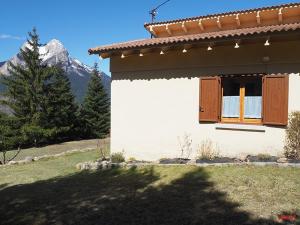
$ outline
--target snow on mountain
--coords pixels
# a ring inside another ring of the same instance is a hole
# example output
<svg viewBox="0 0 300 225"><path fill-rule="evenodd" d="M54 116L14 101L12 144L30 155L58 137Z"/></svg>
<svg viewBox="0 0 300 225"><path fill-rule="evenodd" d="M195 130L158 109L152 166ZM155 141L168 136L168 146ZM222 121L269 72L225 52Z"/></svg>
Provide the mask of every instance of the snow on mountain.
<svg viewBox="0 0 300 225"><path fill-rule="evenodd" d="M90 73L93 71L90 67L84 64L77 59L71 57L68 51L59 40L55 39L50 41L45 45L40 47L39 50L41 56L42 62L50 66L58 64L65 70L71 82L73 92L78 100L82 101L84 95L87 89L87 85L90 78ZM0 64L0 74L9 76L8 66L10 61L13 65L19 64L24 65L24 61L19 53L6 62ZM110 77L101 71L102 80L105 88L110 97ZM26 41L21 48L24 49L30 47Z"/></svg>

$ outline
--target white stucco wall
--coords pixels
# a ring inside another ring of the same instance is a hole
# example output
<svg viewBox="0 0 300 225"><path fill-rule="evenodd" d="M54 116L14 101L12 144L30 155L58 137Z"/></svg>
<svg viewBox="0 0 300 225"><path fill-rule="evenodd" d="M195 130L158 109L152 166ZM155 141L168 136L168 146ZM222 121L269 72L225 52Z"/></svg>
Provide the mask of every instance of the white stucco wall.
<svg viewBox="0 0 300 225"><path fill-rule="evenodd" d="M182 138L185 133L189 134L192 139L192 156L194 157L198 148L202 141L209 139L219 146L220 154L234 156L246 153L252 154L265 153L276 155L282 153L284 143L285 131L283 128L260 126L265 132L255 132L231 130L224 130L216 129L219 124L200 124L198 120L199 96L199 78L195 77L191 78L177 78L165 79L161 78L153 79L123 79L112 79L112 88L111 141L111 151L114 152L124 151L126 157L134 157L138 159L155 160L165 157L176 157L180 156L180 151L178 137ZM299 74L290 74L289 91L289 111L300 110L300 78Z"/></svg>

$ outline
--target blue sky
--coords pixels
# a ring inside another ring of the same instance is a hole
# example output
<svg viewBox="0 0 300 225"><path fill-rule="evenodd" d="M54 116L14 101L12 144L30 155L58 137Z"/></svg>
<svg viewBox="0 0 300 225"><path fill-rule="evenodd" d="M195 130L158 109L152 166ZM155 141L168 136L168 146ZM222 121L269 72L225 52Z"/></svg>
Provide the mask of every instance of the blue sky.
<svg viewBox="0 0 300 225"><path fill-rule="evenodd" d="M45 43L54 38L59 39L69 51L72 56L89 65L91 65L99 59L95 56L89 56L87 52L88 48L106 44L149 37L149 35L143 26L145 22L149 22L150 18L148 11L165 0L111 0L107 1L99 0L9 0L1 1L0 26L0 62L8 59L16 53L25 40L27 32L31 30L33 26L37 27L42 43ZM161 8L156 20L166 20L229 11L280 4L291 2L299 2L291 0L287 1L281 0L172 0ZM109 60L103 60L100 65L100 69L109 74Z"/></svg>

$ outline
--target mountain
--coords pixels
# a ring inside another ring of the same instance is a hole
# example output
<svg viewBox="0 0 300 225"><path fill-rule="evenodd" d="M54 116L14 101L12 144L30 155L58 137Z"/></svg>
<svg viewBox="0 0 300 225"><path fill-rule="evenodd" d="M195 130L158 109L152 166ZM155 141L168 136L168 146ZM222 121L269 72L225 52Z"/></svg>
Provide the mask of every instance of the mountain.
<svg viewBox="0 0 300 225"><path fill-rule="evenodd" d="M59 40L54 39L44 45L40 47L39 51L41 55L42 62L50 66L58 64L61 65L66 72L68 77L70 80L73 92L78 102L82 101L87 89L87 87L92 69L78 60L70 56L67 49L63 45ZM19 52L9 60L5 62L0 62L0 74L4 75L9 76L8 68L9 62L15 64L19 64L24 65L24 62ZM110 77L101 71L102 80L104 87L110 97ZM23 49L29 44L25 42L21 48ZM0 92L3 91L4 87L0 85Z"/></svg>

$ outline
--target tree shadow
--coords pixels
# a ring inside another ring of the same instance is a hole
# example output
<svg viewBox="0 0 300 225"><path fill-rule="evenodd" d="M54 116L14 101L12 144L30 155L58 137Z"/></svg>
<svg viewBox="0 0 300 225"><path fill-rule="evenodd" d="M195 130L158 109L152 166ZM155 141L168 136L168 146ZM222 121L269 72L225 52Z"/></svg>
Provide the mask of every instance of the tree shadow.
<svg viewBox="0 0 300 225"><path fill-rule="evenodd" d="M197 224L207 225L214 224L234 225L241 224L276 224L270 220L260 220L252 219L250 214L238 209L239 204L226 200L226 194L216 190L213 183L208 180L208 175L204 168L197 168L168 184L153 185L154 182L160 179L160 175L151 166L144 169L132 169L126 170L118 169L102 172L83 172L74 174L67 177L62 177L30 184L18 185L0 190L0 197L1 201L0 212L1 224L83 224L102 224L106 225L123 224L137 225L146 224L152 225Z"/></svg>

